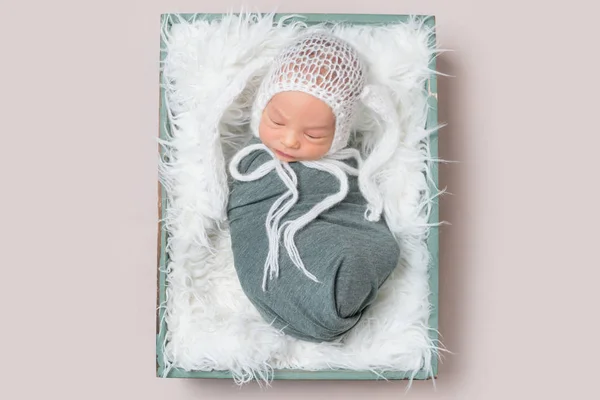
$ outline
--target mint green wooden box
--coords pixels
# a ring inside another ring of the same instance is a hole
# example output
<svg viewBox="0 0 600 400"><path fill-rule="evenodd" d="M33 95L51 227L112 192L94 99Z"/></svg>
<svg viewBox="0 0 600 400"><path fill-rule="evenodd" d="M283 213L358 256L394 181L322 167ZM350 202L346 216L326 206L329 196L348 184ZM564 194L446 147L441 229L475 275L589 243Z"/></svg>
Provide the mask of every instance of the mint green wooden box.
<svg viewBox="0 0 600 400"><path fill-rule="evenodd" d="M379 375L369 371L337 370L308 371L304 370L276 370L272 378L276 380L377 380L384 378L391 380L409 379L412 371L401 371L385 372ZM165 270L168 260L165 249L168 233L159 221L158 232L158 280L156 343L156 372L158 377L163 377L164 369L161 343L163 343L166 330L166 323L163 318L164 309L158 306L164 303L166 296L166 275ZM331 22L343 22L355 25L377 25L407 21L409 15L352 14L295 14L291 20L300 19L309 25ZM430 301L432 309L429 320L430 336L434 342L438 343L438 268L439 264L438 251L438 229L432 228L428 241L428 247L431 254L431 262L429 268ZM171 378L232 378L230 371L187 371L172 367L166 377ZM438 122L437 95L437 78L433 74L427 83L427 90L432 94L429 98L430 109L427 120L427 127L436 127ZM162 14L160 23L170 29L170 21L180 18L191 21L197 18L212 20L222 18L223 14ZM164 100L165 94L161 84L160 95L160 137L165 138L167 134L166 111ZM159 184L158 218L161 222L168 205L164 187ZM438 158L438 142L436 134L429 140L432 159ZM434 162L431 168L432 190L436 190L438 183L438 167ZM418 15L430 29L435 29L435 16ZM439 208L436 202L432 209L430 223L439 223ZM421 370L416 374L415 379L422 380L430 378L425 370ZM433 377L437 376L438 360L435 355L432 361ZM161 63L165 59L164 43L161 37L160 56ZM289 14L277 14L274 19L289 18ZM432 49L436 44L435 30L430 43ZM436 71L435 57L430 62L430 69ZM163 78L161 72L160 83Z"/></svg>

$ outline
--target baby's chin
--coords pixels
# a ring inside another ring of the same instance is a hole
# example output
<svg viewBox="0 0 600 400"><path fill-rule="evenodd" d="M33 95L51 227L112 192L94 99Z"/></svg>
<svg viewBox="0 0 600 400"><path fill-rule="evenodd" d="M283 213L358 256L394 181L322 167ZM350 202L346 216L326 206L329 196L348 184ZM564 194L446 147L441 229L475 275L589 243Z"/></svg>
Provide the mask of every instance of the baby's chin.
<svg viewBox="0 0 600 400"><path fill-rule="evenodd" d="M283 162L287 162L289 163L293 162L308 161L317 161L323 158L325 154L321 152L307 151L297 151L293 154L289 154L283 151L268 145L263 141L262 143L271 151L276 158Z"/></svg>
<svg viewBox="0 0 600 400"><path fill-rule="evenodd" d="M316 161L320 160L323 156L309 155L311 156L303 155L291 155L287 154L275 149L270 149L274 154L276 158L283 162L287 162L289 163L293 162L310 161Z"/></svg>

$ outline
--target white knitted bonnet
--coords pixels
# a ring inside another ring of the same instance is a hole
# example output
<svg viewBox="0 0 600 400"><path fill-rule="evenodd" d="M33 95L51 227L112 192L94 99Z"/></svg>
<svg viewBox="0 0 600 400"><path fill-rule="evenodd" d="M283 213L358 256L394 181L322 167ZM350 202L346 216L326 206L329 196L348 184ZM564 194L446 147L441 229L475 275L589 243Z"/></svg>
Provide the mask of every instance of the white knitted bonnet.
<svg viewBox="0 0 600 400"><path fill-rule="evenodd" d="M356 50L348 43L326 32L317 32L304 35L298 38L277 56L262 82L255 99L252 115L252 133L258 137L258 128L263 111L275 94L287 91L297 91L309 94L323 101L332 109L336 122L334 138L328 154L332 154L346 147L348 142L361 93L365 85L366 75L365 66Z"/></svg>

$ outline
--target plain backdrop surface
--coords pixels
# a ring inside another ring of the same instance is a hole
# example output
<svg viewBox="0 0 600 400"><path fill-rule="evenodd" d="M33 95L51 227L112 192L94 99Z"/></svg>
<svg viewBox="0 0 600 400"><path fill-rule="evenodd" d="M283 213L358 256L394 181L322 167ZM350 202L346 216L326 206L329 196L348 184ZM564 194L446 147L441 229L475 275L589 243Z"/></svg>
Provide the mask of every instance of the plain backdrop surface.
<svg viewBox="0 0 600 400"><path fill-rule="evenodd" d="M2 87L0 91L2 124L2 253L0 398L5 399L181 399L294 399L363 398L394 399L404 397L405 382L277 382L267 391L252 385L239 389L231 381L161 380L154 377L156 269L158 86L159 21L161 12L239 12L239 1L45 1L3 2L1 6ZM406 398L431 399L593 398L598 373L596 335L599 327L598 194L598 104L597 5L583 1L398 1L375 0L353 4L343 1L280 2L279 12L433 14L437 16L439 47L455 50L439 58L439 70L455 77L439 79L440 120L449 124L440 133L440 157L458 162L440 167L440 181L452 193L441 200L441 218L452 223L440 230L440 331L451 354L441 364L436 391L430 382L416 382ZM249 3L261 11L271 11L278 2L266 0Z"/></svg>

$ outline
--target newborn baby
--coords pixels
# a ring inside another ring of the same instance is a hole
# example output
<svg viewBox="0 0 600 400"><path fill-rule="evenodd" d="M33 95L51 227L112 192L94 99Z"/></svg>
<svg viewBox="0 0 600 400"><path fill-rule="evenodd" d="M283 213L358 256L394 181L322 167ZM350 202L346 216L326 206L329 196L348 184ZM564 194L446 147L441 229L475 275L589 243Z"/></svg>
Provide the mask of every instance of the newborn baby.
<svg viewBox="0 0 600 400"><path fill-rule="evenodd" d="M347 147L356 109L365 85L365 70L358 54L348 43L326 33L314 33L299 38L279 55L261 85L254 106L251 127L254 138L231 160L230 169L233 180L228 207L228 212L235 268L243 290L265 320L283 332L299 339L317 342L339 340L359 321L364 311L376 298L379 289L399 262L399 246L384 221L371 216L373 208L361 192L357 178L362 162L359 151Z"/></svg>

